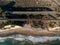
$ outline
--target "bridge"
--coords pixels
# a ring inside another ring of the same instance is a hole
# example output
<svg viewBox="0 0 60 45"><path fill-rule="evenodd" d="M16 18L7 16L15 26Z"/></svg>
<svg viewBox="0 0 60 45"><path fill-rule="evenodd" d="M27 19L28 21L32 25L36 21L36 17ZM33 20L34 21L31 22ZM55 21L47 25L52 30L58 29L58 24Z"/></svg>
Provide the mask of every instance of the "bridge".
<svg viewBox="0 0 60 45"><path fill-rule="evenodd" d="M7 11L4 13L13 14L29 14L27 15L32 14L60 14L60 12L52 11Z"/></svg>
<svg viewBox="0 0 60 45"><path fill-rule="evenodd" d="M9 11L4 13L11 14L15 14L15 16L24 14L28 16L32 14L32 15L36 16L34 15L40 15L41 14L45 16L50 16L54 18L60 19L58 18L57 18L57 14L60 14L60 12L52 11L39 11L41 12L37 11L12 11L14 12Z"/></svg>
<svg viewBox="0 0 60 45"><path fill-rule="evenodd" d="M48 16L48 14L50 14L54 17L57 17L54 15L59 14L60 14L60 12L52 11L7 11L4 13L11 14L16 14L17 16L17 14L21 15L22 14L26 14L28 16L31 14L35 15L42 14L46 16ZM46 26L47 30L49 30L47 25L46 25L45 21L53 20L57 20L55 21L59 20L60 20L60 19L32 19L28 18L26 19L7 19L5 20L14 21L26 21L30 23L31 25L31 21L44 21L44 22ZM54 2L54 1L53 0L53 2ZM55 1L55 3L56 3L56 2ZM59 6L59 5L58 4L58 6ZM47 21L47 23L48 23L48 22Z"/></svg>
<svg viewBox="0 0 60 45"><path fill-rule="evenodd" d="M5 20L16 21L26 21L30 20L35 21L42 21L40 20L44 21L43 20L47 21L52 20L60 20L60 19L7 19Z"/></svg>

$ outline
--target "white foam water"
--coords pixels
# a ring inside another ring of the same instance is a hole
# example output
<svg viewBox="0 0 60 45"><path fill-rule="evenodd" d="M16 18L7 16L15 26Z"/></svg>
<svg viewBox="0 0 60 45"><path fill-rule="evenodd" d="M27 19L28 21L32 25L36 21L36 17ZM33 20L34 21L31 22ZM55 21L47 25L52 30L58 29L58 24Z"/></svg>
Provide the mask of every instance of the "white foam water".
<svg viewBox="0 0 60 45"><path fill-rule="evenodd" d="M22 41L27 40L29 40L33 42L45 42L49 40L50 41L59 39L60 41L60 37L55 36L55 37L42 36L43 37L39 36L31 36L19 35L11 35L13 36L4 37L0 37L0 42L4 42L7 38L12 38L16 40Z"/></svg>

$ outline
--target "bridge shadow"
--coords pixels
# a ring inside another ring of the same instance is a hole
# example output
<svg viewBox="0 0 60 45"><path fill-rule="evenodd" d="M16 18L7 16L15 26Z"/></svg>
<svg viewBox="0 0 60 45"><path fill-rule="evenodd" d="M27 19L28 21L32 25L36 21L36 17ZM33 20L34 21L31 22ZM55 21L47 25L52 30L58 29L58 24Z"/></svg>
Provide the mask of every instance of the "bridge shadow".
<svg viewBox="0 0 60 45"><path fill-rule="evenodd" d="M12 1L11 2L3 6L1 6L0 7L2 7L2 8L5 12L6 10L8 14L11 15L13 15L11 14L15 11L53 11L53 10L46 7L14 7L15 3L16 2ZM21 24L22 23L24 23L25 25L25 22L22 22L21 23L19 21L20 26ZM15 23L18 24L18 22ZM9 13L9 11L10 11L10 12ZM55 18L55 17L54 16L54 18Z"/></svg>
<svg viewBox="0 0 60 45"><path fill-rule="evenodd" d="M5 11L12 11L10 12L15 11L53 11L53 10L47 7L20 7L22 6L18 7L14 7L15 3L16 2L12 1L11 2L7 4L2 6L1 4L0 7L3 7L1 8Z"/></svg>
<svg viewBox="0 0 60 45"><path fill-rule="evenodd" d="M14 3L16 2L12 1L11 2L5 5L0 5L0 7L5 11L7 11L16 4Z"/></svg>

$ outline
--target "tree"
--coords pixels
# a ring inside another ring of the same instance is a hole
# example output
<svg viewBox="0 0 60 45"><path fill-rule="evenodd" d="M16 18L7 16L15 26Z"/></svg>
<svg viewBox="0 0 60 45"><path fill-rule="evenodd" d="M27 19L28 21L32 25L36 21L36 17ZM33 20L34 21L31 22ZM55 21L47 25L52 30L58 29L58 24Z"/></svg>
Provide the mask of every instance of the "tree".
<svg viewBox="0 0 60 45"><path fill-rule="evenodd" d="M4 15L6 15L3 10L3 9L0 8L0 17L4 17L2 18L6 19L6 16Z"/></svg>

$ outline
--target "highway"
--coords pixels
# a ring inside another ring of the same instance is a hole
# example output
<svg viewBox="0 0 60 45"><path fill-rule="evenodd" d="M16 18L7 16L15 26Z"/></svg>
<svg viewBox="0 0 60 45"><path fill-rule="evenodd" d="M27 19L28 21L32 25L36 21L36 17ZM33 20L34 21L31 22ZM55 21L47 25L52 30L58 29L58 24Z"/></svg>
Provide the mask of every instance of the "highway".
<svg viewBox="0 0 60 45"><path fill-rule="evenodd" d="M16 11L10 12L12 11L8 11L4 13L13 14L28 14L26 15L33 14L58 14L59 13L60 15L60 12L52 11L39 11L41 12L37 11Z"/></svg>
<svg viewBox="0 0 60 45"><path fill-rule="evenodd" d="M60 20L60 19L6 19L2 21L4 21L6 20L13 21L38 21L43 20L41 21L46 20L46 21L53 20ZM1 22L2 20L0 20Z"/></svg>

